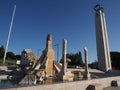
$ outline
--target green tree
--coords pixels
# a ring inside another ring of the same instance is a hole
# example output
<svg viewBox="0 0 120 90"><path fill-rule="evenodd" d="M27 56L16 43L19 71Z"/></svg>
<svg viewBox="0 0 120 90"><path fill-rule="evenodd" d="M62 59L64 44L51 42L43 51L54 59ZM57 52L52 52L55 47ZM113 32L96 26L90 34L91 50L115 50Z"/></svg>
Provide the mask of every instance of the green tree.
<svg viewBox="0 0 120 90"><path fill-rule="evenodd" d="M0 48L0 58L3 58L4 56L5 50L3 44Z"/></svg>
<svg viewBox="0 0 120 90"><path fill-rule="evenodd" d="M96 60L90 64L89 65L90 68L94 69L98 69L98 61Z"/></svg>
<svg viewBox="0 0 120 90"><path fill-rule="evenodd" d="M82 66L80 67L84 66L83 60L82 59L81 52L77 52L79 53L71 54L67 54L67 56L66 54L67 58L71 59L71 62L68 62L68 65L77 66Z"/></svg>
<svg viewBox="0 0 120 90"><path fill-rule="evenodd" d="M7 52L6 57L8 59L15 59L15 54L12 52Z"/></svg>
<svg viewBox="0 0 120 90"><path fill-rule="evenodd" d="M17 60L21 60L21 55L17 54L19 55L15 55L15 57Z"/></svg>
<svg viewBox="0 0 120 90"><path fill-rule="evenodd" d="M114 69L120 70L120 52L110 52L111 57L112 67Z"/></svg>

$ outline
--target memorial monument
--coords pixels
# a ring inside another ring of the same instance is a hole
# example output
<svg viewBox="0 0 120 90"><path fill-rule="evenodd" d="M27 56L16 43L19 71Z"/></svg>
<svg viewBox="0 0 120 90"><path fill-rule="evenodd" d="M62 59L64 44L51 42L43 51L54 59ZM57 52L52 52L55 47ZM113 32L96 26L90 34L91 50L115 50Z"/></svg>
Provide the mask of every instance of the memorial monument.
<svg viewBox="0 0 120 90"><path fill-rule="evenodd" d="M46 74L49 75L53 75L53 65L54 55L54 51L52 47L52 35L50 34L48 34L46 42L46 49L42 52L44 52L44 55L46 55L47 59L45 67Z"/></svg>
<svg viewBox="0 0 120 90"><path fill-rule="evenodd" d="M29 63L27 64L31 63L30 61L31 61L30 57L31 57L33 61L32 60L32 63L29 68L30 69L26 70L25 75L21 80L19 83L21 85L32 85L38 83L36 82L40 82L40 83L44 81L44 79L48 77L53 76L53 68L54 54L54 50L52 48L52 35L50 34L48 34L46 42L46 47L43 51L41 56L38 60L34 59L34 57L35 55L30 53L33 51L26 49L25 48L23 52L22 53L22 59L23 59L22 61Z"/></svg>
<svg viewBox="0 0 120 90"><path fill-rule="evenodd" d="M99 69L105 72L109 71L110 69L111 71L111 63L110 54L108 40L107 31L105 17L103 10L103 6L102 8L99 4L94 7L95 13L95 18L96 32L96 36L97 50L98 64Z"/></svg>

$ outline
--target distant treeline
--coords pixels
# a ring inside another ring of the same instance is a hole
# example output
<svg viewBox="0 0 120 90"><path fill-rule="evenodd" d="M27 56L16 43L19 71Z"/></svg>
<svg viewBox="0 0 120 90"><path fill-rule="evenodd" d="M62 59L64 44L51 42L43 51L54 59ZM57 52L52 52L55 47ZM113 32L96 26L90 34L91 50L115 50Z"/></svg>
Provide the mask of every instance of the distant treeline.
<svg viewBox="0 0 120 90"><path fill-rule="evenodd" d="M112 69L115 70L120 70L120 52L110 52L111 59ZM96 60L90 64L88 65L92 68L98 69L98 61Z"/></svg>
<svg viewBox="0 0 120 90"><path fill-rule="evenodd" d="M111 57L112 68L116 70L116 69L119 70L120 70L120 52L112 52L110 53Z"/></svg>
<svg viewBox="0 0 120 90"><path fill-rule="evenodd" d="M68 54L67 53L67 58L71 59L71 62L68 62L68 66L75 66L73 67L79 66L83 67L84 65L82 58L81 52L79 51L78 53L72 54L74 53Z"/></svg>
<svg viewBox="0 0 120 90"><path fill-rule="evenodd" d="M20 60L21 59L21 55L16 55L11 51L10 51L6 53L6 59L16 60ZM5 51L5 49L3 45L0 47L0 59L3 59Z"/></svg>
<svg viewBox="0 0 120 90"><path fill-rule="evenodd" d="M68 66L76 67L77 66L83 67L84 65L84 64L81 53L80 51L76 53L69 53L66 55L68 59L69 58L71 61L72 62L68 62ZM112 67L112 69L119 70L120 70L120 52L110 52ZM21 55L15 55L12 51L8 51L10 52L7 52L6 57L6 59L15 60L20 60L21 59ZM5 51L5 49L3 45L1 46L0 47L0 59L3 59ZM90 64L89 63L89 67L98 69L98 61L96 60ZM60 62L62 62L61 60Z"/></svg>

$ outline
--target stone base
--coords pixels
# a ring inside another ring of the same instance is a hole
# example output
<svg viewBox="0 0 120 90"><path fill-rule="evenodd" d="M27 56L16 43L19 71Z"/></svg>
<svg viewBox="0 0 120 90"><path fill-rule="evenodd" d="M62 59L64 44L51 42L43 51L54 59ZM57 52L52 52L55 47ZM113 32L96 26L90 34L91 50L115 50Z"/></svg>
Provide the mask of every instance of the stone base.
<svg viewBox="0 0 120 90"><path fill-rule="evenodd" d="M63 76L62 77L63 82L64 81L68 81L69 77L65 75Z"/></svg>
<svg viewBox="0 0 120 90"><path fill-rule="evenodd" d="M83 78L87 79L91 79L91 74L89 73L86 74L85 75L84 73Z"/></svg>
<svg viewBox="0 0 120 90"><path fill-rule="evenodd" d="M62 76L61 77L62 81L73 81L74 77L74 73L73 75L69 70L67 73L66 71L66 74Z"/></svg>
<svg viewBox="0 0 120 90"><path fill-rule="evenodd" d="M49 77L45 80L45 84L49 84L53 83L53 77Z"/></svg>
<svg viewBox="0 0 120 90"><path fill-rule="evenodd" d="M64 81L73 81L73 78L65 75L62 77L63 82Z"/></svg>

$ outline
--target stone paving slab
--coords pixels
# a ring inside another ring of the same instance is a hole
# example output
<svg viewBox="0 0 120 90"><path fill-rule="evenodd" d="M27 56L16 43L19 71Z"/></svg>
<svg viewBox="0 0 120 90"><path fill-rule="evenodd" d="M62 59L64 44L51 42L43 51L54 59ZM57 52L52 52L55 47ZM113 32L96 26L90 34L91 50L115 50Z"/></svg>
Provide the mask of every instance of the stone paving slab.
<svg viewBox="0 0 120 90"><path fill-rule="evenodd" d="M120 87L106 87L108 88L104 88L103 90L120 90Z"/></svg>

